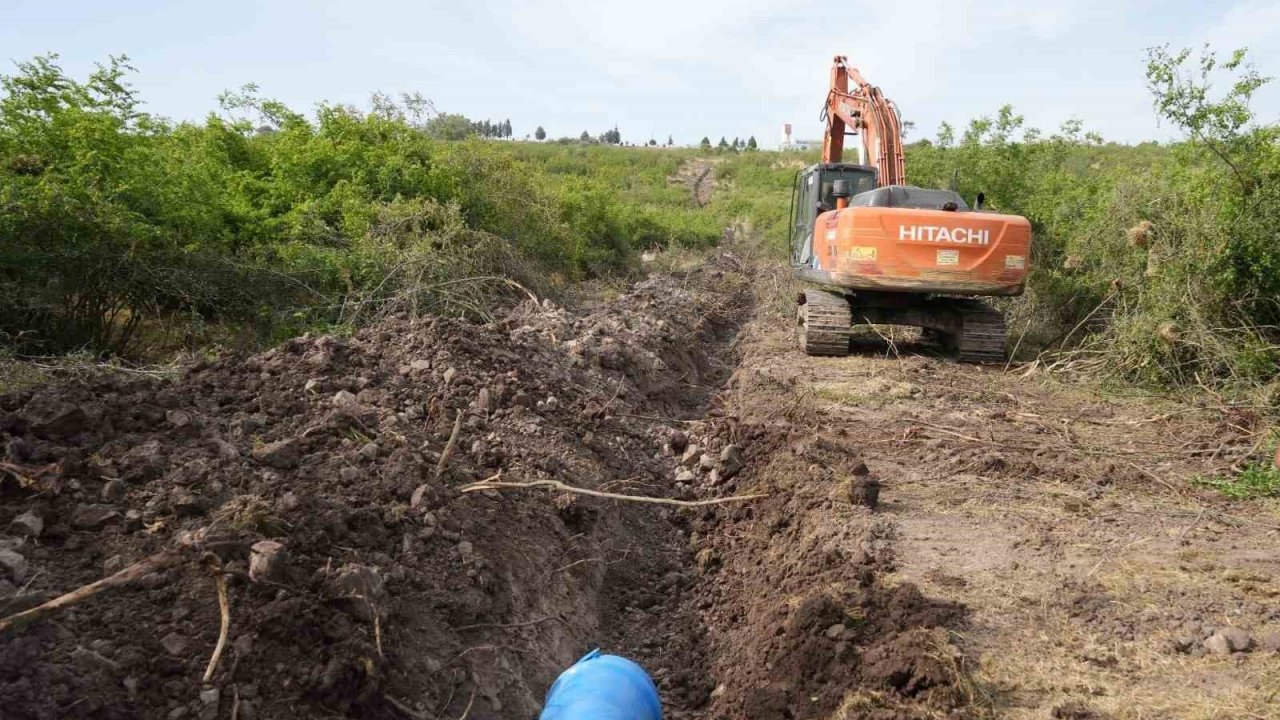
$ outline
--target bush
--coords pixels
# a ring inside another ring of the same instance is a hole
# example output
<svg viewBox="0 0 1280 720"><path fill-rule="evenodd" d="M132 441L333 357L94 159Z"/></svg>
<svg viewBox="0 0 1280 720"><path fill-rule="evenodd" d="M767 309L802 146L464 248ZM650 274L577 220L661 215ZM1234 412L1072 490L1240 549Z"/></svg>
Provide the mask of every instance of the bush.
<svg viewBox="0 0 1280 720"><path fill-rule="evenodd" d="M1105 144L1073 121L1048 138L1024 125L1011 109L972 122L957 143L951 129L943 127L937 143L918 142L907 149L912 183L948 187L957 168L959 191L971 198L982 189L994 209L1028 216L1034 228L1033 267L1027 295L1012 306L1013 331L1023 351L1074 351L1127 379L1159 386L1213 385L1223 389L1272 383L1280 358L1276 326L1280 324L1280 248L1272 241L1280 216L1278 126L1257 124L1247 107L1252 94L1267 81L1246 65L1241 51L1222 63L1209 51L1188 71L1190 54L1156 47L1150 51L1147 73L1157 112L1186 132L1186 140L1168 145L1145 143L1135 146ZM1211 81L1224 72L1232 77L1228 89L1219 98L1211 95Z"/></svg>
<svg viewBox="0 0 1280 720"><path fill-rule="evenodd" d="M85 346L102 353L147 354L208 342L229 331L268 340L309 327L360 322L392 309L441 307L483 315L487 312L479 283L517 293L501 276L542 294L569 280L630 269L637 249L670 244L707 245L719 237L713 220L693 217L680 190L667 187L666 176L682 159L680 152L488 142L474 137L474 123L437 112L423 98L375 96L372 112L324 104L311 119L258 95L253 85L222 97L225 112L199 124L170 122L141 113L124 58L113 58L82 83L66 76L51 55L19 64L17 73L0 79L0 282L0 329L26 352L50 352Z"/></svg>

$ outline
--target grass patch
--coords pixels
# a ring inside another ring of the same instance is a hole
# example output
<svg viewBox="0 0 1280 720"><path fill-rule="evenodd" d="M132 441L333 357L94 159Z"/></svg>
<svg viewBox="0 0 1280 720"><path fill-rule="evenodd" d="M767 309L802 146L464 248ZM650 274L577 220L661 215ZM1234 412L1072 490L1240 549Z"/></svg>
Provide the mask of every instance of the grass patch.
<svg viewBox="0 0 1280 720"><path fill-rule="evenodd" d="M1192 481L1196 485L1213 489L1232 499L1243 500L1280 497L1280 470L1270 463L1263 462L1250 465L1234 477L1220 476L1197 477Z"/></svg>

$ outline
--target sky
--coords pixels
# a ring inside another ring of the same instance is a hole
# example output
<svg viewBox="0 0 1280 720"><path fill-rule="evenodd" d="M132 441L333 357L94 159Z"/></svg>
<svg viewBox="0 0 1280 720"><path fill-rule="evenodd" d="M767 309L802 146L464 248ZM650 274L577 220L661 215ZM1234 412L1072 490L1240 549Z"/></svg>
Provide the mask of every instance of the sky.
<svg viewBox="0 0 1280 720"><path fill-rule="evenodd" d="M653 0L618 3L605 0L334 0L108 1L0 0L0 75L14 72L14 63L54 51L67 71L80 78L110 55L127 54L138 72L132 79L149 112L179 120L199 120L218 109L217 95L252 81L268 96L305 112L323 101L367 107L371 92L421 92L441 110L475 118L510 119L517 138L543 125L551 137L597 134L616 125L627 142L673 137L678 144L754 135L763 147L777 146L783 123L792 123L799 138L821 138L818 114L826 93L832 55L843 54L898 105L916 137L931 137L943 120L959 127L1008 103L1033 126L1051 131L1073 117L1111 141L1130 142L1177 137L1177 130L1157 121L1144 80L1145 48L1157 45L1198 48L1207 42L1224 53L1245 46L1262 74L1280 76L1280 0L1023 0L843 0ZM1280 118L1280 81L1260 91L1253 107L1266 121Z"/></svg>

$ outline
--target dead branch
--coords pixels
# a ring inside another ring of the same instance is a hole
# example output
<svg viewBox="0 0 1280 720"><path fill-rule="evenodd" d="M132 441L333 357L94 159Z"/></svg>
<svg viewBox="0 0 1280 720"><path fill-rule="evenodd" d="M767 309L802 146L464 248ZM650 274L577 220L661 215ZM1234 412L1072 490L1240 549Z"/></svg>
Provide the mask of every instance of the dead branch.
<svg viewBox="0 0 1280 720"><path fill-rule="evenodd" d="M389 695L383 695L384 699L390 703L395 709L413 720L432 720L426 714L418 712L409 707L404 703Z"/></svg>
<svg viewBox="0 0 1280 720"><path fill-rule="evenodd" d="M45 474L59 470L59 463L52 463L41 466L30 466L0 461L0 473L8 474L18 481L19 485L24 488L30 487Z"/></svg>
<svg viewBox="0 0 1280 720"><path fill-rule="evenodd" d="M560 620L558 618L548 615L533 620L517 623L493 624L495 623L476 624L456 627L452 629L456 632L484 628L509 629L533 626L549 620Z"/></svg>
<svg viewBox="0 0 1280 720"><path fill-rule="evenodd" d="M219 572L215 572L214 577L218 596L220 617L220 626L219 635L213 652L201 682L206 686L210 684L225 646L228 635L230 620L230 612L226 576Z"/></svg>
<svg viewBox="0 0 1280 720"><path fill-rule="evenodd" d="M187 559L187 555L176 551L168 550L146 558L110 576L81 587L31 609L0 619L0 633L10 629L16 628L76 604L106 590L127 586L152 573L178 564Z"/></svg>
<svg viewBox="0 0 1280 720"><path fill-rule="evenodd" d="M543 488L607 499L683 507L699 507L751 500L766 497L765 493L692 501L644 496L626 495L593 490L571 486L556 480L540 480L528 482L503 482L484 480L460 487L460 492L470 492L490 490Z"/></svg>
<svg viewBox="0 0 1280 720"><path fill-rule="evenodd" d="M465 708L462 715L457 720L465 720L469 715L473 705L476 693L476 687L473 687L468 703Z"/></svg>
<svg viewBox="0 0 1280 720"><path fill-rule="evenodd" d="M455 449L464 414L464 410L460 409L457 412L452 431L435 469L435 478L439 479L445 471L448 462Z"/></svg>
<svg viewBox="0 0 1280 720"><path fill-rule="evenodd" d="M635 414L623 413L619 413L612 416L618 418L629 418L649 420L657 422L661 422L677 424L700 424L707 421L703 419L695 420L686 420L654 416Z"/></svg>

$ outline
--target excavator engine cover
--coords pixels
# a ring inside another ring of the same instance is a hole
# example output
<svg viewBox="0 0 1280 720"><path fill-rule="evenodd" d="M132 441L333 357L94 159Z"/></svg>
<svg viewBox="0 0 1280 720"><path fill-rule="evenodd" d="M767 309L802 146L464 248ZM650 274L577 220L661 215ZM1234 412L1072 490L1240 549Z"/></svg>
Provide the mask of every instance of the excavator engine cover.
<svg viewBox="0 0 1280 720"><path fill-rule="evenodd" d="M794 234L793 259L798 277L804 280L849 289L974 296L1005 296L1022 294L1026 279L1031 235L1029 222L1024 217L970 210L962 197L952 191L890 185L855 194L846 208L828 210L835 202L818 191L812 197L814 220L804 216L810 201L808 193L798 192L796 228L813 231ZM832 170L816 166L803 174L798 187L810 184L805 178L830 174ZM817 189L830 184L819 180L811 184Z"/></svg>

